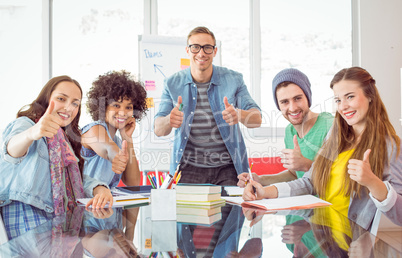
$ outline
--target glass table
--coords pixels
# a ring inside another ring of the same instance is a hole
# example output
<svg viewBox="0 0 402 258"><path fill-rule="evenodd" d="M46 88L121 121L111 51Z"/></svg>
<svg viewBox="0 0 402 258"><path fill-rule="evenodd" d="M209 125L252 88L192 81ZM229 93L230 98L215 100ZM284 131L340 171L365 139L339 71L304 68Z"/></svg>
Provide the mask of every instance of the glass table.
<svg viewBox="0 0 402 258"><path fill-rule="evenodd" d="M221 207L221 219L209 225L181 223L175 220L152 220L151 205L124 209L118 208L90 212L81 207L77 207L72 214L57 217L24 234L11 240L0 246L0 257L349 257L402 257L401 252L357 225L329 207L304 210L269 212L227 204Z"/></svg>

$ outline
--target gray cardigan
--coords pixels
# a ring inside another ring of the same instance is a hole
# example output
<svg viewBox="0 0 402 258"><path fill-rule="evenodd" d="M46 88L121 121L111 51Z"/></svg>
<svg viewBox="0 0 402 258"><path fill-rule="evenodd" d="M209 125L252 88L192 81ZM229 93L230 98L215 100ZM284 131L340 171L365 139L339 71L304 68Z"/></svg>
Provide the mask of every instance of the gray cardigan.
<svg viewBox="0 0 402 258"><path fill-rule="evenodd" d="M388 148L389 160L390 164L384 167L383 181L388 181L397 194L396 201L393 197L393 204L391 208L385 212L383 212L391 221L398 225L402 225L402 143L401 146L401 150L398 156L396 154L396 146L394 142L388 142ZM367 230L370 228L376 212L377 208L375 203L365 191L362 191L361 197L359 199L356 193L351 196L348 214L348 218L355 222L362 227ZM314 162L309 171L301 178L290 182L274 184L278 189L278 197L294 196L308 194L315 194L310 176L314 166ZM387 199L382 202L387 202L387 200L390 196L390 190ZM381 207L377 207L379 208L381 211Z"/></svg>

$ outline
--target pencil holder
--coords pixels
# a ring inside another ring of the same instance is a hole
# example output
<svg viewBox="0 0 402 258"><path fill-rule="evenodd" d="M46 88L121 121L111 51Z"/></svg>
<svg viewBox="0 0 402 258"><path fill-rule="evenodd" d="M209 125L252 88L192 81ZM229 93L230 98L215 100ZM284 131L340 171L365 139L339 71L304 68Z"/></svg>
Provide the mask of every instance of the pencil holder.
<svg viewBox="0 0 402 258"><path fill-rule="evenodd" d="M151 218L153 221L158 220L176 220L176 190L172 189L151 189Z"/></svg>
<svg viewBox="0 0 402 258"><path fill-rule="evenodd" d="M170 220L171 221L167 220L163 221L152 221L152 252L162 252L177 251L177 230L176 221Z"/></svg>

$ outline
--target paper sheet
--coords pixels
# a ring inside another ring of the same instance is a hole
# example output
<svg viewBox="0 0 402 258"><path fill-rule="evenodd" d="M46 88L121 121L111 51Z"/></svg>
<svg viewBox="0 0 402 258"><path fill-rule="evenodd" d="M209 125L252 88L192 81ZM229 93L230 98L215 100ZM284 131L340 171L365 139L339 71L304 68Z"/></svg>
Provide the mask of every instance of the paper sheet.
<svg viewBox="0 0 402 258"><path fill-rule="evenodd" d="M245 201L240 197L221 197L227 201L227 202L242 205L249 205L254 207L263 209L268 210L275 210L298 209L307 209L324 206L332 205L332 204L323 200L312 195L302 195L300 196L296 196L280 198L270 199L265 199L253 201Z"/></svg>
<svg viewBox="0 0 402 258"><path fill-rule="evenodd" d="M224 189L229 196L242 196L243 192L244 192L244 188L242 188L235 186L225 186Z"/></svg>
<svg viewBox="0 0 402 258"><path fill-rule="evenodd" d="M139 204L144 203L149 203L149 197L144 196L139 194L130 194L132 195L128 195L113 197L113 203L112 207L122 207L126 206ZM77 203L84 206L93 198L79 198L81 199L77 199ZM105 208L108 208L109 206L110 205L106 204ZM91 208L91 206L88 207Z"/></svg>

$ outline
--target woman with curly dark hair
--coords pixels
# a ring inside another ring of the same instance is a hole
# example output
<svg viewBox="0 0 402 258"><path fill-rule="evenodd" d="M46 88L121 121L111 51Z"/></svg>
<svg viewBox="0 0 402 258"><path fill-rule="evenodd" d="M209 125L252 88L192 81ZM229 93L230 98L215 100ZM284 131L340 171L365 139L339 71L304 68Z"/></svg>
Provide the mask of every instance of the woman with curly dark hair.
<svg viewBox="0 0 402 258"><path fill-rule="evenodd" d="M132 136L136 125L136 119L140 119L146 113L146 92L142 83L135 80L130 73L123 70L110 72L100 76L94 81L90 90L87 95L88 99L87 108L94 121L82 128L82 149L81 154L85 161L84 173L109 185L109 187L116 187L121 179L127 185L139 185L140 181L140 173L136 157L134 152ZM121 137L116 134L118 130Z"/></svg>

